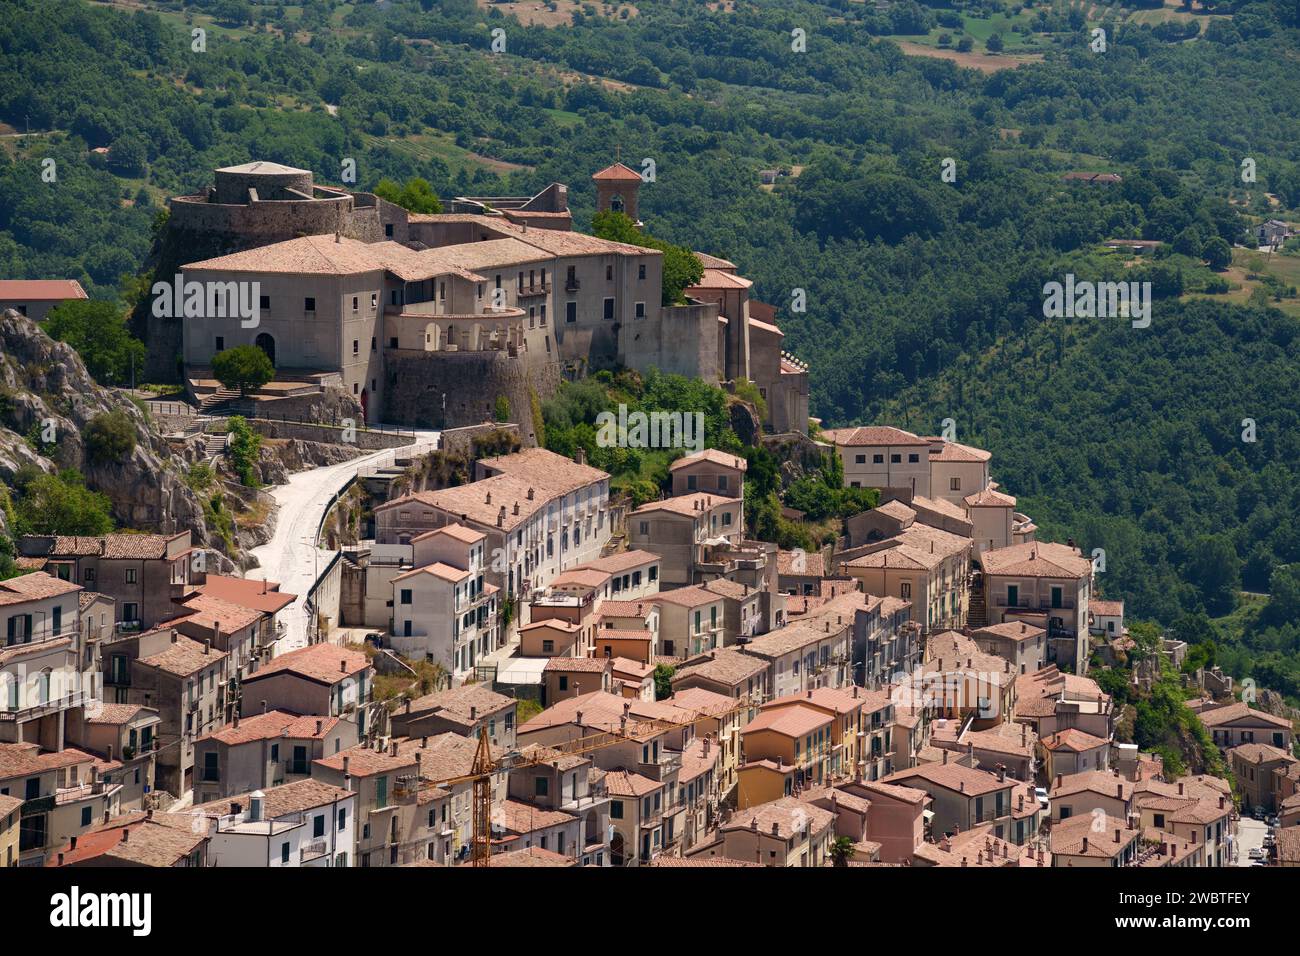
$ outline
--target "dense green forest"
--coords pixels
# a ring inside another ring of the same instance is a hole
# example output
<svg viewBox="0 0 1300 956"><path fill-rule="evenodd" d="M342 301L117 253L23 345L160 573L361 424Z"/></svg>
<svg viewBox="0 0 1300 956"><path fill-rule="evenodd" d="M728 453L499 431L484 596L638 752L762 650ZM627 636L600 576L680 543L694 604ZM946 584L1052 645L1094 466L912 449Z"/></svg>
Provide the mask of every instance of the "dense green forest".
<svg viewBox="0 0 1300 956"><path fill-rule="evenodd" d="M829 425L886 420L932 433L946 416L958 421L959 437L993 450L995 474L1051 536L1107 550L1104 593L1130 601L1130 614L1201 629L1240 674L1261 654L1300 652L1294 609L1238 608L1237 590L1268 592L1297 553L1296 336L1298 256L1245 263L1238 248L1255 222L1300 208L1298 0L1095 7L1058 0L938 0L877 6L853 2L646 0L630 7L592 3L483 4L465 0L254 2L250 0L146 0L143 11L93 0L14 0L0 29L0 276L74 276L98 298L113 298L145 268L167 196L204 187L214 167L261 157L313 169L321 180L338 183L344 159L356 159L359 189L423 177L437 195L524 193L566 181L579 227L591 228L590 172L614 157L654 159L657 179L643 187L640 214L655 239L728 257L755 281L755 296L776 305L787 349L811 364L813 413ZM1151 281L1157 300L1150 329L1114 320L1043 320L1042 285L1063 274ZM1163 247L1133 264L1099 246L1111 237L1163 240ZM1112 187L1067 186L1066 171L1119 172L1124 182ZM904 55L974 50L990 71L963 68L950 57ZM1095 27L1108 32L1104 54L1088 45ZM1257 442L1241 441L1244 418L1257 421ZM759 187L763 169L781 170L775 186ZM206 29L204 50L193 49L193 27ZM529 7L555 16L528 26ZM504 30L504 52L491 52L495 29ZM790 311L796 291L806 296L806 311Z"/></svg>

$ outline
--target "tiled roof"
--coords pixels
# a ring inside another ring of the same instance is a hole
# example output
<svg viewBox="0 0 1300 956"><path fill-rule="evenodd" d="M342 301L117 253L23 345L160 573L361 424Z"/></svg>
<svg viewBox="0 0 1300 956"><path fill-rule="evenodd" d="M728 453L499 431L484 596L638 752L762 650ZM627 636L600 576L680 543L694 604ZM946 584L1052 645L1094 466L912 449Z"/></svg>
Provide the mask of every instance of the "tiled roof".
<svg viewBox="0 0 1300 956"><path fill-rule="evenodd" d="M1051 853L1070 856L1082 856L1108 859L1118 854L1138 836L1138 831L1130 828L1120 819L1087 813L1053 823L1050 837ZM1119 840L1115 841L1115 835L1118 830Z"/></svg>
<svg viewBox="0 0 1300 956"><path fill-rule="evenodd" d="M65 279L33 280L16 280L6 279L0 281L0 301L47 301L88 298L84 289L77 280Z"/></svg>
<svg viewBox="0 0 1300 956"><path fill-rule="evenodd" d="M1059 783L1054 782L1050 789L1050 796L1053 800L1086 792L1095 793L1127 802L1134 796L1134 785L1114 771L1094 770L1081 773L1062 775Z"/></svg>
<svg viewBox="0 0 1300 956"><path fill-rule="evenodd" d="M326 716L304 716L278 710L273 710L266 713L240 718L237 725L232 723L203 736L199 740L215 740L226 745L235 745L281 737L293 739L323 739L339 722L339 718Z"/></svg>
<svg viewBox="0 0 1300 956"><path fill-rule="evenodd" d="M1264 723L1282 728L1290 729L1291 725L1288 720L1253 708L1242 701L1222 707L1200 712L1199 716L1203 724L1208 727L1217 727L1240 721Z"/></svg>
<svg viewBox="0 0 1300 956"><path fill-rule="evenodd" d="M183 618L187 622L193 622L213 631L219 628L222 633L229 634L255 625L261 618L264 612L244 605L231 602L211 593L200 592L184 601L180 606L195 612ZM289 595L287 603L291 603L293 597Z"/></svg>
<svg viewBox="0 0 1300 956"><path fill-rule="evenodd" d="M724 832L749 829L756 824L758 833L770 835L774 833L784 839L805 833L816 833L833 824L835 816L830 812L792 797L784 797L775 801L758 805L734 813L731 819L720 828Z"/></svg>
<svg viewBox="0 0 1300 956"><path fill-rule="evenodd" d="M703 688L682 688L675 691L665 702L689 711L715 716L727 713L735 707L735 701L731 698Z"/></svg>
<svg viewBox="0 0 1300 956"><path fill-rule="evenodd" d="M648 502L635 509L632 514L644 514L660 511L666 511L685 516L697 517L707 514L711 509L726 505L737 505L738 499L702 492L693 492L660 500Z"/></svg>
<svg viewBox="0 0 1300 956"><path fill-rule="evenodd" d="M743 472L747 470L747 461L742 457L720 451L716 449L709 448L701 451L681 457L672 462L669 467L669 472L702 462L708 462Z"/></svg>
<svg viewBox="0 0 1300 956"><path fill-rule="evenodd" d="M914 781L923 781L968 796L978 796L1014 786L1015 780L999 781L994 774L961 765L955 762L944 763L936 762L895 772L882 778L883 782L900 784L922 790Z"/></svg>
<svg viewBox="0 0 1300 956"><path fill-rule="evenodd" d="M719 600L722 596L698 585L663 591L653 597L654 601L690 608L699 607Z"/></svg>
<svg viewBox="0 0 1300 956"><path fill-rule="evenodd" d="M617 162L594 173L591 178L596 181L605 181L642 182L641 175L621 162Z"/></svg>
<svg viewBox="0 0 1300 956"><path fill-rule="evenodd" d="M434 563L410 570L396 576L393 580L398 581L406 580L414 576L427 574L452 583L458 583L470 577L470 572L441 562Z"/></svg>
<svg viewBox="0 0 1300 956"><path fill-rule="evenodd" d="M832 432L823 432L823 435L833 435L831 439L836 445L846 447L885 446L929 446L931 442L914 434L891 426L864 426L850 429L839 429Z"/></svg>
<svg viewBox="0 0 1300 956"><path fill-rule="evenodd" d="M978 492L967 496L963 499L969 507L1014 507L1018 503L1016 498L996 490L991 487L987 487Z"/></svg>
<svg viewBox="0 0 1300 956"><path fill-rule="evenodd" d="M820 552L799 552L778 550L777 561L777 570L779 575L807 575L820 577L825 574L825 566L824 555ZM799 563L802 557L801 567L796 567Z"/></svg>
<svg viewBox="0 0 1300 956"><path fill-rule="evenodd" d="M57 536L50 552L50 557L75 557L96 556L112 560L125 560L132 559L147 560L162 559L166 556L169 543L182 534L189 536L189 531L174 535L117 533L99 537L89 536Z"/></svg>
<svg viewBox="0 0 1300 956"><path fill-rule="evenodd" d="M154 867L172 867L199 848L208 839L206 830L200 834L146 819L135 821L125 826L111 827L80 835L75 851L69 846L62 850L63 866L104 858L122 863ZM47 868L60 866L58 854L51 854L46 863Z"/></svg>
<svg viewBox="0 0 1300 956"><path fill-rule="evenodd" d="M1044 629L1019 621L1009 620L1001 623L980 628L974 631L972 637L978 637L984 635L1010 639L1020 642L1032 640L1046 633Z"/></svg>
<svg viewBox="0 0 1300 956"><path fill-rule="evenodd" d="M605 777L605 784L607 792L613 796L622 796L639 797L653 792L661 787L661 783L637 773L624 770L611 770Z"/></svg>
<svg viewBox="0 0 1300 956"><path fill-rule="evenodd" d="M297 595L279 591L279 583L249 578L238 578L212 574L208 574L204 583L196 587L198 591L229 603L273 615L296 600Z"/></svg>
<svg viewBox="0 0 1300 956"><path fill-rule="evenodd" d="M515 706L516 699L494 692L482 684L468 684L429 694L411 701L409 711L412 716L428 716L434 714L463 724L468 727L477 721ZM475 715L471 720L471 709Z"/></svg>
<svg viewBox="0 0 1300 956"><path fill-rule="evenodd" d="M358 778L388 773L415 766L415 759L413 753L400 751L395 756L390 749L376 750L363 744L359 744L317 760L315 764L340 772L344 770L344 759L348 759L348 773L352 776Z"/></svg>
<svg viewBox="0 0 1300 956"><path fill-rule="evenodd" d="M139 663L165 672L178 677L187 677L208 667L219 663L228 655L222 651L179 634L174 634L174 640L164 650L151 656L139 659Z"/></svg>
<svg viewBox="0 0 1300 956"><path fill-rule="evenodd" d="M94 755L75 748L67 747L60 751L42 752L38 745L33 743L0 743L0 780L21 776L29 776L52 770L93 762L97 759Z"/></svg>
<svg viewBox="0 0 1300 956"><path fill-rule="evenodd" d="M492 808L492 823L514 833L524 834L573 822L577 818L565 812L538 807L528 803L512 799L507 799L494 804Z"/></svg>
<svg viewBox="0 0 1300 956"><path fill-rule="evenodd" d="M979 558L986 575L997 575L1030 577L1084 578L1092 575L1092 564L1074 548L1056 543L1034 541L986 551Z"/></svg>
<svg viewBox="0 0 1300 956"><path fill-rule="evenodd" d="M514 476L531 482L552 495L568 494L586 486L609 479L610 475L602 470L580 463L544 448L534 447L524 449L509 455L479 460L478 464L491 471Z"/></svg>
<svg viewBox="0 0 1300 956"><path fill-rule="evenodd" d="M37 571L0 582L0 606L20 604L35 600L50 598L81 590L80 585L52 576L42 571Z"/></svg>
<svg viewBox="0 0 1300 956"><path fill-rule="evenodd" d="M954 442L945 441L940 450L931 449L929 456L931 462L962 462L967 463L986 462L992 459L991 453L982 449Z"/></svg>
<svg viewBox="0 0 1300 956"><path fill-rule="evenodd" d="M489 857L488 864L489 868L525 868L572 867L577 865L575 860L557 853L537 847L527 847L522 849L500 853L494 853Z"/></svg>
<svg viewBox="0 0 1300 956"><path fill-rule="evenodd" d="M364 653L326 643L320 643L293 651L275 658L259 667L257 671L243 679L245 684L276 674L287 673L323 684L332 685L369 667L369 661Z"/></svg>
<svg viewBox="0 0 1300 956"><path fill-rule="evenodd" d="M543 668L544 672L599 673L611 668L611 658L593 658L551 657Z"/></svg>
<svg viewBox="0 0 1300 956"><path fill-rule="evenodd" d="M745 736L762 731L770 731L792 738L800 738L822 727L829 726L832 720L831 715L822 710L800 704L762 709L745 727L742 732Z"/></svg>
<svg viewBox="0 0 1300 956"><path fill-rule="evenodd" d="M1092 614L1096 616L1123 616L1124 610L1124 601L1108 601L1091 599L1089 603L1089 609Z"/></svg>
<svg viewBox="0 0 1300 956"><path fill-rule="evenodd" d="M1045 749L1052 751L1067 751L1077 753L1102 747L1109 743L1107 739L1098 737L1087 733L1076 728L1068 728L1041 739Z"/></svg>
<svg viewBox="0 0 1300 956"><path fill-rule="evenodd" d="M134 704L104 703L99 706L97 711L87 710L86 722L91 724L122 725L129 722L146 709L142 705ZM150 710L149 714L156 714L155 711Z"/></svg>
<svg viewBox="0 0 1300 956"><path fill-rule="evenodd" d="M315 779L307 778L263 790L263 819L273 820L336 803L354 795L349 791ZM230 813L232 803L238 803L245 812L250 807L252 792L247 792L198 805L194 809L201 813L223 816Z"/></svg>
<svg viewBox="0 0 1300 956"><path fill-rule="evenodd" d="M640 549L633 549L606 556L586 563L577 567L615 574L661 560L660 556L651 552Z"/></svg>
<svg viewBox="0 0 1300 956"><path fill-rule="evenodd" d="M677 667L673 677L674 685L684 678L694 675L719 684L737 686L765 671L768 663L758 658L753 657L731 648L722 648L713 651L707 659L695 658Z"/></svg>

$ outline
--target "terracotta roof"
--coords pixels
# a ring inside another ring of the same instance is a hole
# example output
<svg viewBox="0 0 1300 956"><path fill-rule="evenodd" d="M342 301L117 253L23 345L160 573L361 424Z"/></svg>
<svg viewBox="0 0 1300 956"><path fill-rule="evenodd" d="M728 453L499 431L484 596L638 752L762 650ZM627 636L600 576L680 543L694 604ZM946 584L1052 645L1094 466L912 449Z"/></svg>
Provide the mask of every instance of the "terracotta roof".
<svg viewBox="0 0 1300 956"><path fill-rule="evenodd" d="M170 542L183 535L189 537L189 531L172 535L119 533L102 536L56 536L49 557L73 557L96 556L112 560L126 560L130 559L153 560L165 558Z"/></svg>
<svg viewBox="0 0 1300 956"><path fill-rule="evenodd" d="M693 492L664 499L648 502L635 509L632 514L643 514L658 511L667 511L684 516L697 517L704 515L714 508L726 505L737 505L739 499L702 492Z"/></svg>
<svg viewBox="0 0 1300 956"><path fill-rule="evenodd" d="M863 446L927 446L931 444L928 440L906 431L890 426L864 426L855 428L823 431L823 435L830 435L835 445L848 447Z"/></svg>
<svg viewBox="0 0 1300 956"><path fill-rule="evenodd" d="M543 668L544 672L600 673L611 668L611 658L591 658L551 657Z"/></svg>
<svg viewBox="0 0 1300 956"><path fill-rule="evenodd" d="M271 614L276 613L296 600L297 595L281 592L278 583L250 578L238 578L212 574L208 574L204 583L196 587L200 592L213 596L229 603Z"/></svg>
<svg viewBox="0 0 1300 956"><path fill-rule="evenodd" d="M1291 728L1290 721L1263 711L1257 710L1242 701L1222 707L1200 712L1199 716L1203 724L1208 727L1217 727L1243 720L1260 722L1287 729Z"/></svg>
<svg viewBox="0 0 1300 956"><path fill-rule="evenodd" d="M604 585L611 577L611 572L575 567L561 573L551 580L550 587L559 588L569 585L578 585L593 588L598 588Z"/></svg>
<svg viewBox="0 0 1300 956"><path fill-rule="evenodd" d="M800 705L805 705L821 710L830 710L839 715L847 715L865 707L869 701L874 705L871 709L888 704L887 692L880 691L869 697L872 693L861 688L837 688L823 687L800 693L792 694L772 699L762 705L763 710Z"/></svg>
<svg viewBox="0 0 1300 956"><path fill-rule="evenodd" d="M689 608L699 607L720 600L721 596L699 585L663 591L653 597L654 602L667 603Z"/></svg>
<svg viewBox="0 0 1300 956"><path fill-rule="evenodd" d="M21 807L25 801L19 798L8 795L0 794L0 819L3 819L13 812Z"/></svg>
<svg viewBox="0 0 1300 956"><path fill-rule="evenodd" d="M240 718L237 727L234 722L203 736L199 740L214 740L227 745L235 745L281 737L293 739L324 739L339 722L339 718L324 716L304 716L278 710L273 710L266 713Z"/></svg>
<svg viewBox="0 0 1300 956"><path fill-rule="evenodd" d="M556 496L567 494L592 484L608 480L610 475L602 470L577 462L544 448L533 447L509 455L479 460L478 464L488 470L516 477L533 483L550 494Z"/></svg>
<svg viewBox="0 0 1300 956"><path fill-rule="evenodd" d="M1124 601L1108 601L1091 599L1089 603L1089 609L1092 614L1096 616L1123 616L1124 610Z"/></svg>
<svg viewBox="0 0 1300 956"><path fill-rule="evenodd" d="M660 556L651 552L640 549L632 549L606 556L586 563L577 567L615 574L644 565L660 561Z"/></svg>
<svg viewBox="0 0 1300 956"><path fill-rule="evenodd" d="M128 723L143 711L148 710L149 714L157 716L157 712L137 704L101 703L97 711L87 710L86 722L91 724L122 725Z"/></svg>
<svg viewBox="0 0 1300 956"><path fill-rule="evenodd" d="M0 301L49 301L75 299L88 299L88 295L77 280L65 279L33 280L7 280L0 280Z"/></svg>
<svg viewBox="0 0 1300 956"><path fill-rule="evenodd" d="M616 162L594 173L591 178L597 181L607 181L642 182L642 178L639 173L620 162Z"/></svg>
<svg viewBox="0 0 1300 956"><path fill-rule="evenodd" d="M226 652L216 649L182 635L176 634L173 641L162 652L138 660L140 664L180 677L187 677L208 667L219 663L227 656Z"/></svg>
<svg viewBox="0 0 1300 956"><path fill-rule="evenodd" d="M747 736L752 733L763 731L770 731L792 738L799 738L831 724L832 717L823 710L801 704L762 709L743 729L742 734Z"/></svg>
<svg viewBox="0 0 1300 956"><path fill-rule="evenodd" d="M31 573L0 581L0 606L19 604L59 596L81 590L81 586L58 578L41 571Z"/></svg>
<svg viewBox="0 0 1300 956"><path fill-rule="evenodd" d="M1059 784L1054 781L1050 789L1050 795L1053 800L1086 792L1090 792L1127 802L1133 798L1136 789L1132 783L1113 771L1095 770L1074 774L1062 775Z"/></svg>
<svg viewBox="0 0 1300 956"><path fill-rule="evenodd" d="M60 751L42 752L39 746L33 743L0 743L0 780L21 776L28 776L96 761L96 756L76 748L66 747Z"/></svg>
<svg viewBox="0 0 1300 956"><path fill-rule="evenodd" d="M513 698L494 692L483 684L468 684L429 694L411 701L409 711L412 716L421 717L436 715L471 728L477 721L516 706L517 701ZM471 710L475 716L471 719Z"/></svg>
<svg viewBox="0 0 1300 956"><path fill-rule="evenodd" d="M1066 751L1078 753L1107 745L1109 741L1082 731L1076 728L1068 728L1041 739L1045 749L1052 751Z"/></svg>
<svg viewBox="0 0 1300 956"><path fill-rule="evenodd" d="M493 805L491 815L493 824L513 833L525 834L573 822L577 818L567 813L556 810L550 810L512 799L506 799Z"/></svg>
<svg viewBox="0 0 1300 956"><path fill-rule="evenodd" d="M326 643L319 643L284 654L260 666L256 672L243 678L245 684L284 672L316 682L331 685L365 670L370 667L369 660L364 653Z"/></svg>
<svg viewBox="0 0 1300 956"><path fill-rule="evenodd" d="M659 789L663 784L650 778L637 773L624 770L612 770L605 776L605 784L607 792L612 796L640 797Z"/></svg>
<svg viewBox="0 0 1300 956"><path fill-rule="evenodd" d="M1276 829L1276 856L1279 863L1288 863L1294 865L1300 864L1300 825Z"/></svg>
<svg viewBox="0 0 1300 956"><path fill-rule="evenodd" d="M672 462L669 467L670 472L691 465L706 461L715 464L743 472L747 471L747 461L742 457L732 454L725 453L716 449L709 448L701 451L681 457Z"/></svg>
<svg viewBox="0 0 1300 956"><path fill-rule="evenodd" d="M624 657L612 657L611 662L612 673L616 676L641 681L653 674L655 669L654 665L640 662Z"/></svg>
<svg viewBox="0 0 1300 956"><path fill-rule="evenodd" d="M528 847L517 850L491 854L488 861L488 867L495 868L572 867L578 865L575 860L557 853L537 847ZM472 865L466 862L466 866Z"/></svg>
<svg viewBox="0 0 1300 956"><path fill-rule="evenodd" d="M194 612L183 619L187 622L193 622L215 632L219 628L222 633L229 634L255 625L265 612L226 600L211 593L200 592L179 605ZM286 603L292 603L291 595Z"/></svg>
<svg viewBox="0 0 1300 956"><path fill-rule="evenodd" d="M703 856L687 857L678 857L662 855L651 860L649 867L668 868L720 868L743 867L761 868L761 864L751 861L736 860L724 857L707 857Z"/></svg>
<svg viewBox="0 0 1300 956"><path fill-rule="evenodd" d="M359 744L317 760L313 763L339 772L343 771L345 757L348 761L348 773L355 778L389 773L414 766L415 760L413 753L400 751L395 756L390 749L375 750L363 744Z"/></svg>
<svg viewBox="0 0 1300 956"><path fill-rule="evenodd" d="M784 839L805 833L816 833L833 824L835 815L821 808L792 797L784 797L777 800L737 811L728 822L719 827L722 832L751 829L755 823L758 833L770 835L775 834Z"/></svg>
<svg viewBox="0 0 1300 956"><path fill-rule="evenodd" d="M747 655L738 650L730 648L721 648L711 652L707 658L694 658L677 667L673 676L674 685L688 676L696 676L723 685L737 686L765 671L768 664L761 659Z"/></svg>
<svg viewBox="0 0 1300 956"><path fill-rule="evenodd" d="M1110 858L1118 854L1139 835L1136 829L1129 828L1123 820L1112 817L1087 813L1053 823L1050 837L1051 853L1059 855ZM1118 830L1120 839L1114 840Z"/></svg>
<svg viewBox="0 0 1300 956"><path fill-rule="evenodd" d="M1018 642L1033 640L1046 633L1044 629L1019 621L1009 620L1001 623L980 628L975 630L971 636L975 637L986 635L1014 640Z"/></svg>
<svg viewBox="0 0 1300 956"><path fill-rule="evenodd" d="M623 617L644 619L657 609L654 595L650 598L631 601L615 600L611 599L602 601L600 605L600 615L604 618Z"/></svg>
<svg viewBox="0 0 1300 956"><path fill-rule="evenodd" d="M1031 577L1080 578L1090 577L1092 572L1092 562L1082 557L1077 549L1057 543L1034 541L986 551L979 558L985 574L992 575Z"/></svg>
<svg viewBox="0 0 1300 956"><path fill-rule="evenodd" d="M420 534L411 539L413 544L436 536L447 536L466 544L475 544L487 537L484 533L453 523Z"/></svg>
<svg viewBox="0 0 1300 956"><path fill-rule="evenodd" d="M1238 756L1247 763L1258 764L1280 760L1289 763L1300 763L1289 751L1260 743L1245 743L1230 749L1228 753Z"/></svg>
<svg viewBox="0 0 1300 956"><path fill-rule="evenodd" d="M758 589L723 578L718 578L699 585L706 591L731 600L743 601L755 598L761 593Z"/></svg>
<svg viewBox="0 0 1300 956"><path fill-rule="evenodd" d="M1005 494L990 487L986 488L976 493L966 496L963 501L970 507L1015 507L1018 499L1010 495Z"/></svg>
<svg viewBox="0 0 1300 956"><path fill-rule="evenodd" d="M263 819L273 820L329 805L346 799L356 794L342 788L315 779L307 778L263 790ZM238 803L245 812L251 804L252 791L197 805L194 810L209 815L224 816L230 814L232 803Z"/></svg>
<svg viewBox="0 0 1300 956"><path fill-rule="evenodd" d="M105 858L123 863L154 867L172 867L201 847L207 839L207 830L199 834L143 818L123 826L110 827L82 834L75 850L66 845L62 851L64 866ZM49 856L45 865L49 867L60 867L58 853Z"/></svg>
<svg viewBox="0 0 1300 956"><path fill-rule="evenodd" d="M675 691L665 702L689 711L716 717L730 712L736 705L735 701L731 698L704 688L682 688Z"/></svg>
<svg viewBox="0 0 1300 956"><path fill-rule="evenodd" d="M963 462L967 463L984 462L991 460L991 452L971 446L958 443L945 441L940 449L936 450L932 448L929 454L930 462Z"/></svg>
<svg viewBox="0 0 1300 956"><path fill-rule="evenodd" d="M881 778L883 782L900 784L918 789L925 789L907 781L923 781L968 796L977 796L1012 787L1017 782L1009 778L1000 782L994 774L985 771L963 766L955 762L944 763L936 762L898 771Z"/></svg>
<svg viewBox="0 0 1300 956"><path fill-rule="evenodd" d="M825 575L825 566L824 555L820 552L799 552L782 550L777 553L777 570L779 575L807 575L820 577ZM796 569L797 564L802 556L801 568Z"/></svg>
<svg viewBox="0 0 1300 956"><path fill-rule="evenodd" d="M458 583L470 577L470 572L441 562L434 563L407 571L393 578L394 581L403 581L417 575L429 575L453 583Z"/></svg>

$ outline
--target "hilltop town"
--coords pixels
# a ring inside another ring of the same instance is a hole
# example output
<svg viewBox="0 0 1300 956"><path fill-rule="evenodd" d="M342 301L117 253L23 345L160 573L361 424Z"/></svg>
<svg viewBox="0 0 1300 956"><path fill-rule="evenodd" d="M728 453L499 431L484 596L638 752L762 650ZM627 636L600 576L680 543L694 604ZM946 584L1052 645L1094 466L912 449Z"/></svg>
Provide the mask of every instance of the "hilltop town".
<svg viewBox="0 0 1300 956"><path fill-rule="evenodd" d="M303 482L273 489L274 510L241 575L184 527L18 536L15 575L0 583L0 864L24 866L295 867L1208 867L1300 864L1300 767L1291 720L1250 704L1217 667L1176 678L1188 647L1126 622L1124 603L1100 597L1097 557L1043 538L981 448L884 424L824 430L808 418L806 367L781 352L776 316L729 261L707 253L681 301L662 305L660 252L574 232L561 183L533 197L457 197L448 213L415 215L376 196L317 186L306 171L256 163L217 171L213 189L173 200L170 244L220 253L181 264L171 306L154 312L151 339L182 342L184 397L154 403L156 439L205 453L211 422L246 423L270 445L292 438L317 459L296 462ZM579 449L567 457L538 442L541 421L490 420L498 408L526 409L597 367L681 375L718 387L757 420L757 435L741 447L670 448L666 479L638 503ZM870 507L834 517L814 549L784 546L748 525L758 445L793 475L815 466ZM1164 680L1182 680L1204 749L1193 767L1172 750L1139 748L1125 701ZM212 380L213 356L242 345L257 348L275 365L274 378L241 394ZM618 163L594 174L599 209L636 218L638 174ZM188 305L188 282L223 291L219 310ZM229 446L219 441L206 461L234 492ZM369 443L331 459L346 422ZM257 310L240 313L241 283L257 283ZM437 430L405 432L366 427L383 421ZM455 460L464 480L437 471Z"/></svg>

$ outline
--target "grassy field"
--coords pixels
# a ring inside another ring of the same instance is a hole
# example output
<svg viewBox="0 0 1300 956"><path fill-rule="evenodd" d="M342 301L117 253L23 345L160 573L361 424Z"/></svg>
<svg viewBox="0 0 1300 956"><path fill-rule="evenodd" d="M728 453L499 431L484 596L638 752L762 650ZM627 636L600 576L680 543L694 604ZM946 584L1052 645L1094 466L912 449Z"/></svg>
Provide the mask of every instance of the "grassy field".
<svg viewBox="0 0 1300 956"><path fill-rule="evenodd" d="M400 138L390 137L379 137L364 133L368 145L382 144L395 151L404 153L422 162L437 158L445 162L454 174L463 169L471 173L477 168L485 168L499 174L528 167L480 155L457 145L449 133L425 134Z"/></svg>
<svg viewBox="0 0 1300 956"><path fill-rule="evenodd" d="M1256 289L1268 290L1260 276L1271 275L1286 286L1300 288L1300 256L1263 253L1245 249L1233 249L1233 263L1223 275L1234 286L1228 293L1211 297L1239 304L1246 304ZM1270 296L1269 305L1295 318L1300 318L1300 298L1291 297L1276 301ZM1192 294L1184 298L1208 297L1200 294Z"/></svg>

